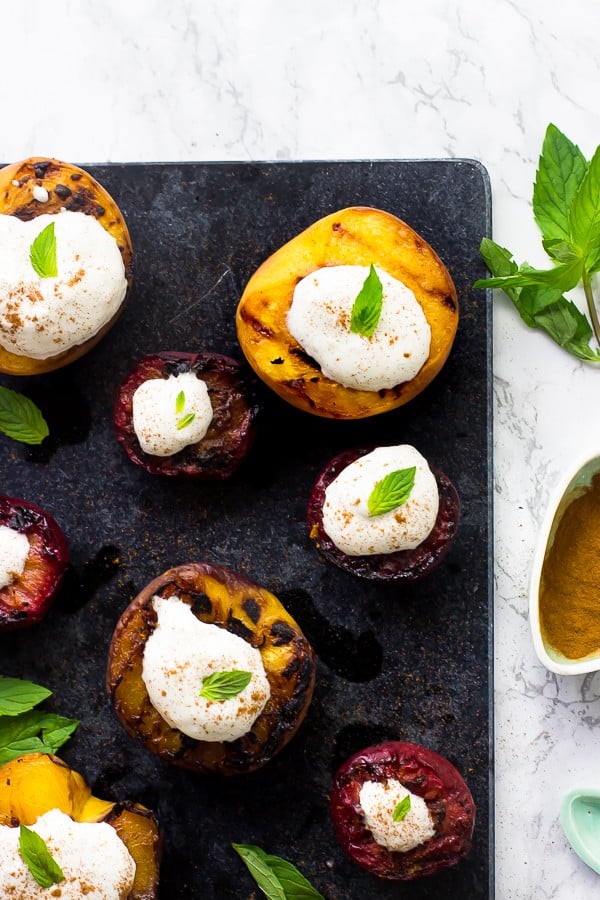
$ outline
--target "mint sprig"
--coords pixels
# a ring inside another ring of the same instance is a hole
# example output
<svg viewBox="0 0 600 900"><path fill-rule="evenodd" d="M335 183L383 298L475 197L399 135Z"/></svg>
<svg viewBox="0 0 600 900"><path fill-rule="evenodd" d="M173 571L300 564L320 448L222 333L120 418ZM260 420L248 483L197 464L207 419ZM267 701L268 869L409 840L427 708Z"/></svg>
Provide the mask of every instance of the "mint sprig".
<svg viewBox="0 0 600 900"><path fill-rule="evenodd" d="M542 233L542 244L553 265L547 269L536 269L525 263L517 264L511 252L485 237L481 242L480 251L492 277L475 281L475 288L500 288L504 290L527 325L532 328L541 327L557 343L577 358L593 362L600 362L600 351L590 346L592 336L600 346L600 322L592 289L592 276L600 270L600 146L588 164L580 149L551 123L546 131L533 191L533 208L535 219ZM589 318L564 294L581 283L584 290Z"/></svg>
<svg viewBox="0 0 600 900"><path fill-rule="evenodd" d="M266 854L259 846L238 844L231 845L243 860L264 895L270 900L325 900L322 894L318 892L293 864L275 855Z"/></svg>
<svg viewBox="0 0 600 900"><path fill-rule="evenodd" d="M32 709L51 695L51 691L44 687L29 681L10 677L0 676L0 716L15 716Z"/></svg>
<svg viewBox="0 0 600 900"><path fill-rule="evenodd" d="M378 325L382 310L383 292L382 284L372 263L368 274L361 289L354 302L351 313L350 331L370 338Z"/></svg>
<svg viewBox="0 0 600 900"><path fill-rule="evenodd" d="M0 386L0 431L14 440L31 445L39 445L49 434L48 426L41 412L34 402L25 396L11 389Z"/></svg>
<svg viewBox="0 0 600 900"><path fill-rule="evenodd" d="M38 275L42 278L57 277L57 252L55 230L54 222L51 222L39 233L30 246L30 261L33 268Z"/></svg>
<svg viewBox="0 0 600 900"><path fill-rule="evenodd" d="M223 702L236 696L244 690L250 682L252 677L252 673L247 671L239 670L213 672L203 678L200 692L200 696L207 699Z"/></svg>
<svg viewBox="0 0 600 900"><path fill-rule="evenodd" d="M410 795L407 794L402 800L398 802L394 809L392 816L394 822L399 822L403 820L407 815L411 808L411 802Z"/></svg>
<svg viewBox="0 0 600 900"><path fill-rule="evenodd" d="M412 467L396 470L388 474L382 479L376 483L367 501L369 516L378 516L396 509L407 501L414 486L416 467Z"/></svg>
<svg viewBox="0 0 600 900"><path fill-rule="evenodd" d="M43 839L35 832L24 825L20 825L19 840L19 852L35 881L43 888L48 888L63 881L65 877L60 867L51 855Z"/></svg>
<svg viewBox="0 0 600 900"><path fill-rule="evenodd" d="M35 752L53 754L58 751L78 727L79 721L33 708L52 694L46 688L26 680L4 677L0 677L0 766L18 757Z"/></svg>

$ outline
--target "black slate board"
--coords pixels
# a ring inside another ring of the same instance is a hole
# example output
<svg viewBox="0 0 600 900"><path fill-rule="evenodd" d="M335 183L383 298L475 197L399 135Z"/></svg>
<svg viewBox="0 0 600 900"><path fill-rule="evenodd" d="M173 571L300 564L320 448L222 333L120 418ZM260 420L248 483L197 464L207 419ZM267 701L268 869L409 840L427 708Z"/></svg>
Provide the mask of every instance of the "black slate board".
<svg viewBox="0 0 600 900"><path fill-rule="evenodd" d="M142 164L88 167L116 198L128 222L136 251L136 281L131 301L116 327L89 355L61 372L28 381L3 377L1 383L26 390L46 412L52 434L41 449L27 449L0 436L3 493L35 501L53 513L68 536L74 568L57 605L44 624L28 632L0 637L0 672L39 681L56 691L48 706L82 721L62 756L86 776L99 797L138 799L158 812L165 835L161 893L165 900L257 897L256 888L229 842L254 843L294 861L328 899L493 897L491 651L491 329L485 294L469 287L484 271L476 248L490 228L490 196L486 171L473 160L254 164ZM243 286L255 267L271 252L320 216L348 205L376 205L405 219L432 244L453 274L462 308L456 345L443 372L424 393L399 411L359 423L327 422L293 410L260 386L265 406L261 436L246 467L227 485L190 484L152 477L130 464L113 438L111 412L116 387L139 355L161 349L217 351L239 357L233 316ZM149 580L173 565L191 561L214 561L245 573L277 594L303 627L319 655L317 688L309 715L294 742L262 772L234 780L200 779L158 760L123 732L106 698L104 676L109 640L121 610ZM330 457L348 446L379 443L412 442L456 483L463 505L458 539L443 566L420 585L399 589L367 584L327 565L308 543L304 521L306 501L315 475ZM371 877L346 859L333 836L328 815L328 793L334 769L352 752L385 739L414 740L439 751L457 766L471 787L478 809L473 850L459 865L435 877L400 886Z"/></svg>

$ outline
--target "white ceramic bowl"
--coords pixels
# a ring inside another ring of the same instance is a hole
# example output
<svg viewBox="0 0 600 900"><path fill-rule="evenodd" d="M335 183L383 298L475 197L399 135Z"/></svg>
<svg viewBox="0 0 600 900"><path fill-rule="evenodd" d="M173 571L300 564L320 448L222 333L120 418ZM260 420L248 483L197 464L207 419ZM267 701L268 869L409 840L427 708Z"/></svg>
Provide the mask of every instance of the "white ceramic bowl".
<svg viewBox="0 0 600 900"><path fill-rule="evenodd" d="M596 655L574 660L568 659L545 643L540 630L539 603L539 590L542 568L547 549L553 540L558 525L570 501L588 487L594 474L600 471L600 451L591 454L587 453L576 461L567 471L557 486L551 498L539 533L533 560L529 594L529 612L530 626L535 650L539 659L550 671L560 674L577 675L600 670L600 650Z"/></svg>

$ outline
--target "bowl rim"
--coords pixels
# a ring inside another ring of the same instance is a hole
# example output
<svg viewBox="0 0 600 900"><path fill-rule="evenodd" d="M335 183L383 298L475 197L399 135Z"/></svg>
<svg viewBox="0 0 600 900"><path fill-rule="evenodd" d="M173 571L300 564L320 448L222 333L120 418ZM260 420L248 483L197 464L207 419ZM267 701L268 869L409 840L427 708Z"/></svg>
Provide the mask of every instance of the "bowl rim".
<svg viewBox="0 0 600 900"><path fill-rule="evenodd" d="M538 658L548 670L560 675L575 675L584 674L600 670L600 649L597 655L580 660L566 661L557 661L548 652L541 633L539 613L539 583L548 540L558 506L573 479L586 465L597 459L598 469L600 473L600 448L593 452L587 451L579 455L558 480L551 494L538 534L531 567L529 586L529 623L535 651Z"/></svg>

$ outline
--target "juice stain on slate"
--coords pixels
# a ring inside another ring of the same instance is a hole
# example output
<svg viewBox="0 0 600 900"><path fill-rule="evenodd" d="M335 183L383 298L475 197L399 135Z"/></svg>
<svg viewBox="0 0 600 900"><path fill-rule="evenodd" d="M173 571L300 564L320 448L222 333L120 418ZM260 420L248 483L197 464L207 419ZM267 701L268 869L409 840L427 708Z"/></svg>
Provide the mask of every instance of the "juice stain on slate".
<svg viewBox="0 0 600 900"><path fill-rule="evenodd" d="M119 549L112 545L106 545L99 550L93 558L85 562L80 572L72 566L65 576L56 605L62 612L75 612L84 606L101 586L110 581L119 569L121 565Z"/></svg>
<svg viewBox="0 0 600 900"><path fill-rule="evenodd" d="M62 446L82 443L88 435L91 427L91 414L88 402L79 389L73 378L61 372L53 376L47 376L45 381L39 381L27 388L27 395L40 409L48 425L49 434L39 446L27 447L25 454L28 461L40 464L47 464L54 453Z"/></svg>
<svg viewBox="0 0 600 900"><path fill-rule="evenodd" d="M320 658L336 675L355 683L366 682L375 678L381 673L383 658L383 650L372 631L361 632L357 637L348 629L331 623L320 613L309 594L301 589L287 589L279 592L278 596L283 604L298 622Z"/></svg>

